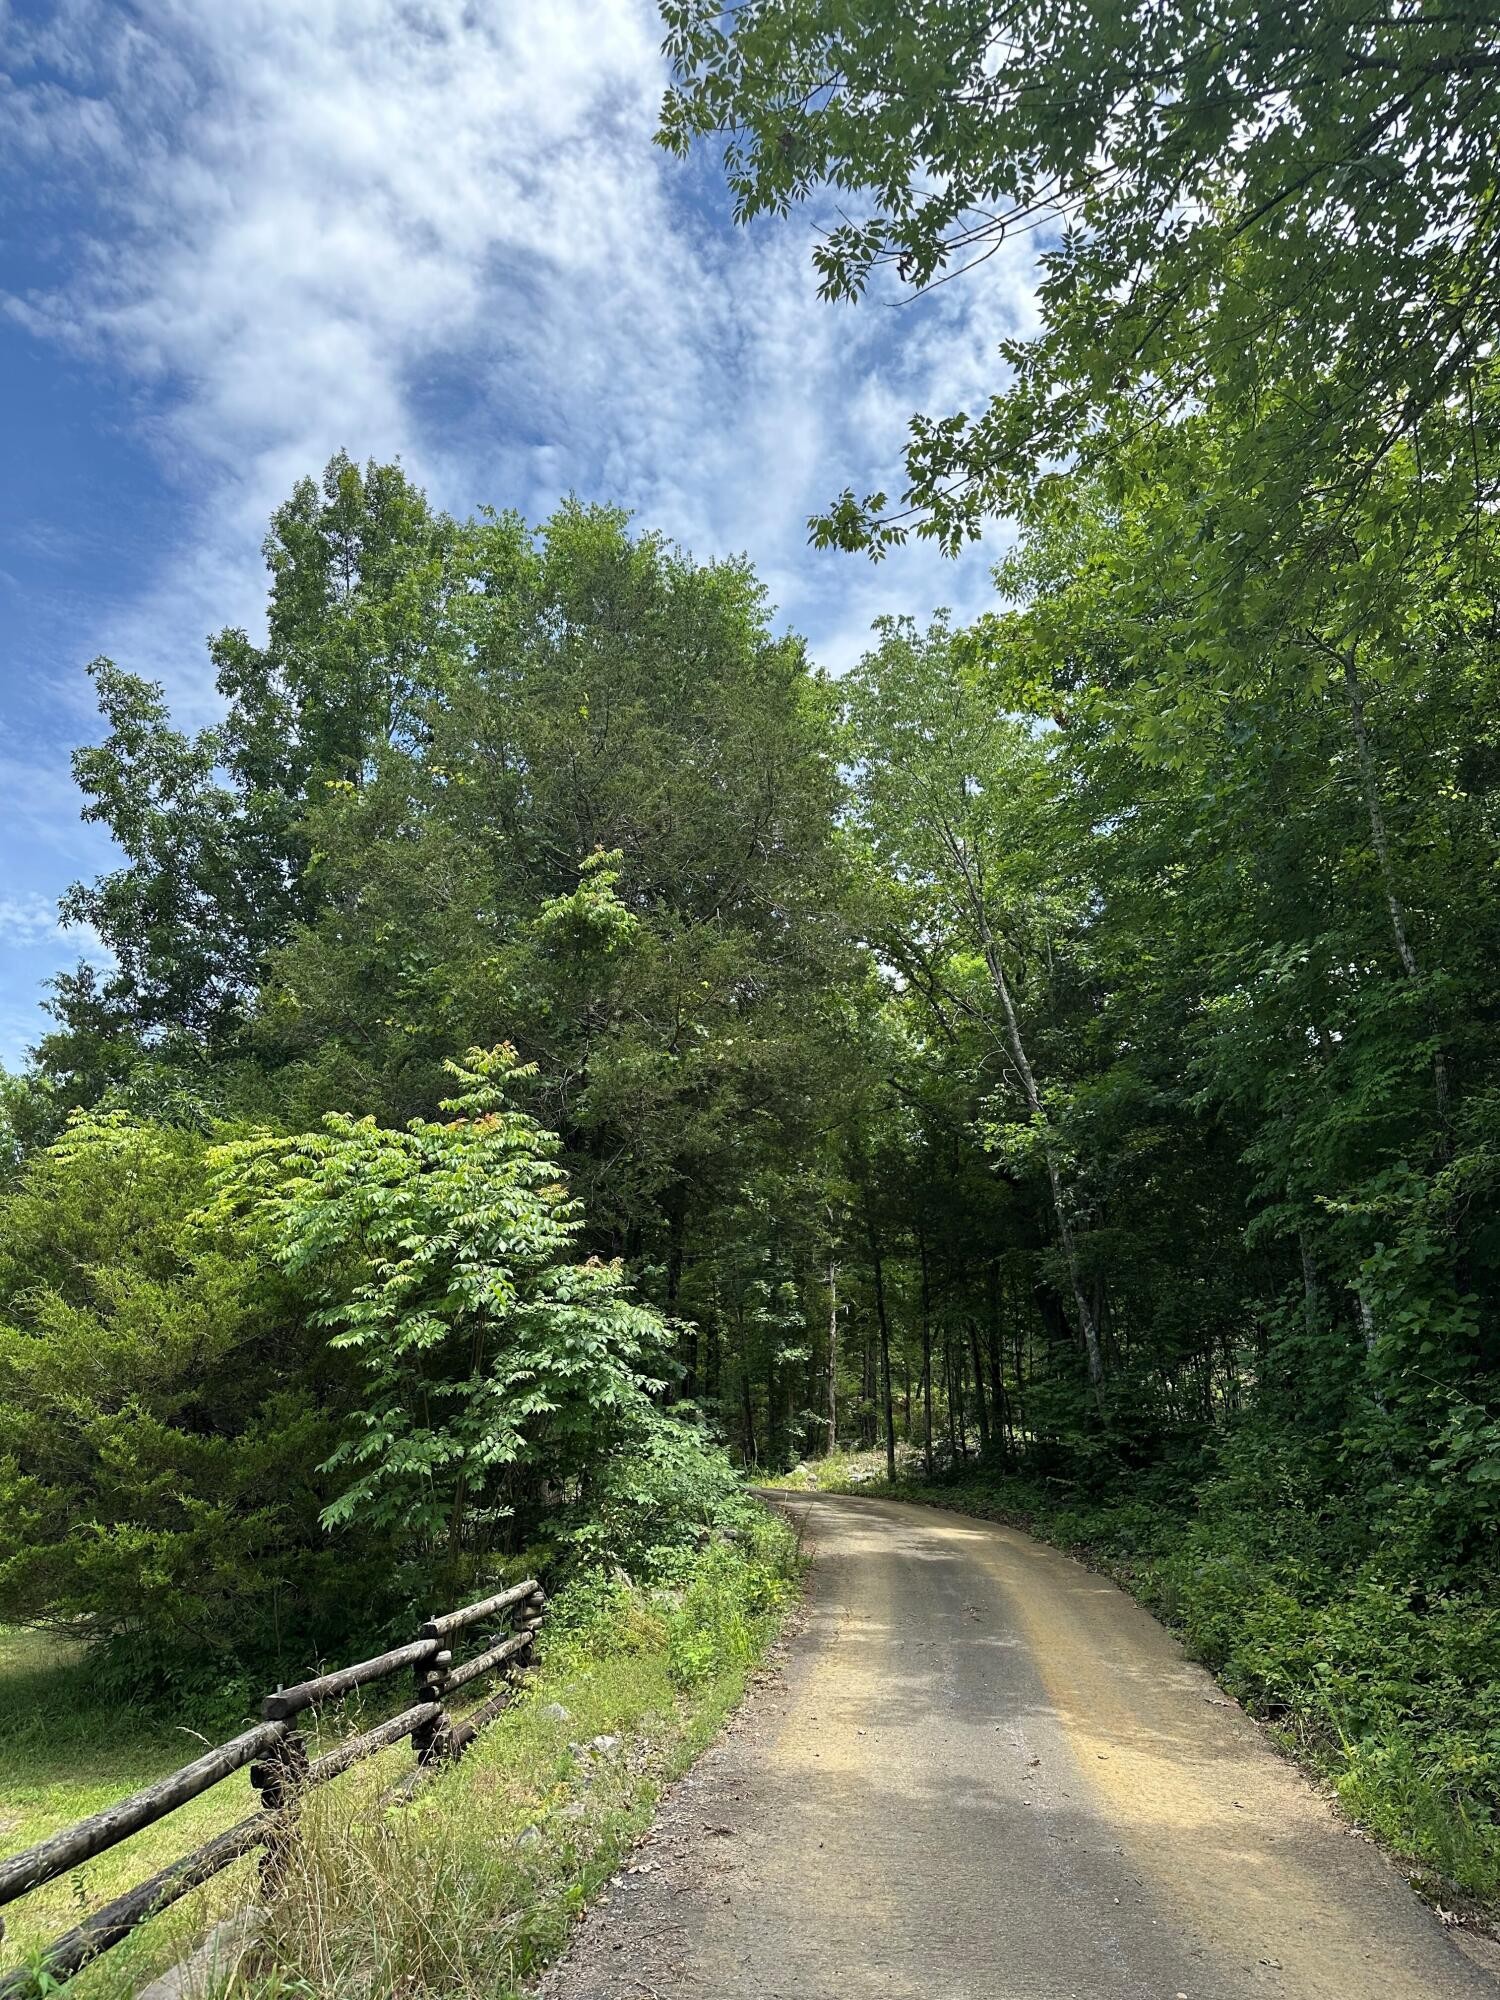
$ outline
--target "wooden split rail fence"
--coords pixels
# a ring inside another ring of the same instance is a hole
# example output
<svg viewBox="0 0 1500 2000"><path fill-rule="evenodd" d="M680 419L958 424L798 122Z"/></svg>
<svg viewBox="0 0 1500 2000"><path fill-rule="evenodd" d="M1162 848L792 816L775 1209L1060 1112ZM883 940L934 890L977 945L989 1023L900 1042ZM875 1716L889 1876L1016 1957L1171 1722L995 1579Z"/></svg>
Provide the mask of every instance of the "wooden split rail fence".
<svg viewBox="0 0 1500 2000"><path fill-rule="evenodd" d="M295 1837L298 1802L309 1790L406 1737L412 1738L417 1761L401 1788L407 1791L428 1771L461 1755L512 1697L514 1676L527 1662L545 1607L545 1593L534 1578L426 1622L414 1642L267 1696L259 1724L126 1799L0 1862L0 1907L12 1902L158 1821L248 1764L262 1809L208 1841L96 1912L44 1948L37 1961L46 1981L29 1965L0 1979L0 2000L35 2000L36 1994L65 1981L156 1913L180 1899L255 1847L263 1847L262 1885L273 1891ZM416 1700L399 1713L313 1757L297 1718L410 1667L414 1671ZM454 1666L451 1640L509 1614L515 1627L504 1636L484 1635L480 1652ZM455 1720L446 1704L460 1689L497 1674L504 1679L498 1690Z"/></svg>

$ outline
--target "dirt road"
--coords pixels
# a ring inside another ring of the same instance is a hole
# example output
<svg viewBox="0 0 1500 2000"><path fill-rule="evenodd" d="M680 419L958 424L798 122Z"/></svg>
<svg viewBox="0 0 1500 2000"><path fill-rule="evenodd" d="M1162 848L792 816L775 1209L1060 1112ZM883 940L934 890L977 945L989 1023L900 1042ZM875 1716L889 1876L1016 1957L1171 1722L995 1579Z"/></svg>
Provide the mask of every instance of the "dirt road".
<svg viewBox="0 0 1500 2000"><path fill-rule="evenodd" d="M867 2000L1269 2000L1500 2000L1500 1984L1435 1919L1370 1845L1352 1834L1150 1617L1114 1586L1022 1534L940 1511L875 1500L787 1495L814 1548L808 1615L782 1670L670 1798L651 1839L581 1928L572 1954L542 1985L548 2000Z"/></svg>

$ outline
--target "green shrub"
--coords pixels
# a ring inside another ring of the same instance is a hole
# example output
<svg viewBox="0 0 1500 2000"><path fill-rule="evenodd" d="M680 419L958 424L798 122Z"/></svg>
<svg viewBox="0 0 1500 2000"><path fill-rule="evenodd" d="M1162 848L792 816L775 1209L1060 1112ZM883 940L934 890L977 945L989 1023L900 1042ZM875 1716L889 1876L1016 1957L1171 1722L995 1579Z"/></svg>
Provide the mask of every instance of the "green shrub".
<svg viewBox="0 0 1500 2000"><path fill-rule="evenodd" d="M205 1227L195 1215L206 1189L205 1142L195 1134L110 1113L80 1119L53 1145L31 1156L0 1209L0 1619L61 1624L101 1642L98 1670L121 1689L224 1690L226 1668L293 1669L345 1640L352 1604L378 1615L382 1574L359 1539L334 1551L317 1521L328 1495L318 1470L334 1445L339 1389L316 1334L233 1233Z"/></svg>

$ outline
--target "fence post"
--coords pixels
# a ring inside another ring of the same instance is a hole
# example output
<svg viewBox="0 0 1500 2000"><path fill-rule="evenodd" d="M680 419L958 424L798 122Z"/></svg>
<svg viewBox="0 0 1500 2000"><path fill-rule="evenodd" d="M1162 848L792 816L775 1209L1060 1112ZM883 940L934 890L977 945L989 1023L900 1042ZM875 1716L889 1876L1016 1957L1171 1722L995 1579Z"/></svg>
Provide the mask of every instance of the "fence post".
<svg viewBox="0 0 1500 2000"><path fill-rule="evenodd" d="M451 1754L451 1723L443 1703L446 1685L452 1662L451 1650L440 1650L430 1661L419 1663L415 1669L416 1696L418 1701L433 1701L439 1704L438 1712L431 1720L420 1725L413 1733L413 1742L419 1768L442 1762Z"/></svg>
<svg viewBox="0 0 1500 2000"><path fill-rule="evenodd" d="M273 1816L266 1830L260 1873L263 1890L273 1894L279 1887L294 1836L299 1798L308 1765L307 1739L300 1730L291 1727L266 1757L250 1765L250 1783L260 1794L263 1812Z"/></svg>

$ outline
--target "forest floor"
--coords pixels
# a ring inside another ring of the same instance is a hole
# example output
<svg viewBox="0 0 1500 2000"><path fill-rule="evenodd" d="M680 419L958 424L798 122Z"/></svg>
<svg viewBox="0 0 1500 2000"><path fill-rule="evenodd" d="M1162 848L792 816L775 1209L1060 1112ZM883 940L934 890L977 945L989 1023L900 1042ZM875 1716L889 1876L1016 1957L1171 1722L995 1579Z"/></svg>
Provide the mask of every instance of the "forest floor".
<svg viewBox="0 0 1500 2000"><path fill-rule="evenodd" d="M732 1728L673 1792L648 1838L581 1926L570 1955L541 1985L544 2000L752 2000L1067 2000L1497 2000L1500 1954L1487 1940L1445 1930L1369 1841L1350 1828L1153 1618L1110 1581L1016 1530L931 1508L872 1498L783 1492L775 1497L803 1532L813 1559L806 1616L778 1673L749 1699Z"/></svg>

